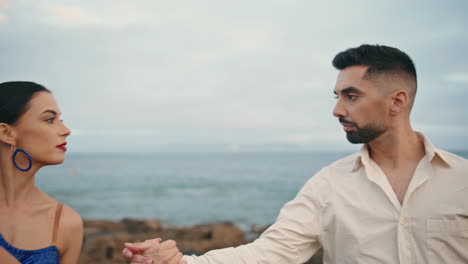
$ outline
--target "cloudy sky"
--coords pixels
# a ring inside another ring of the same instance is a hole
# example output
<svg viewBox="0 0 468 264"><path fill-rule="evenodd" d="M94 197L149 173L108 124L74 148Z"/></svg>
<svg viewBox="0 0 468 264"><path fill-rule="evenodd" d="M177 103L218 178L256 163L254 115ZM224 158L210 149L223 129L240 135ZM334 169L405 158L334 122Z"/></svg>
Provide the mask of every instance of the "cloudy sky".
<svg viewBox="0 0 468 264"><path fill-rule="evenodd" d="M414 128L427 134L440 147L453 150L468 149L467 101L468 95L468 21L466 0L440 1L379 1L243 0L231 1L209 0L192 1L64 0L0 0L0 82L12 80L32 80L44 85L53 91L64 114L63 119L73 131L70 141L70 150L76 152L151 151L253 151L352 150L358 147L348 143L340 126L331 113L335 100L332 93L337 72L330 63L335 53L365 43L395 46L408 53L414 60L418 71L419 89L412 117Z"/></svg>

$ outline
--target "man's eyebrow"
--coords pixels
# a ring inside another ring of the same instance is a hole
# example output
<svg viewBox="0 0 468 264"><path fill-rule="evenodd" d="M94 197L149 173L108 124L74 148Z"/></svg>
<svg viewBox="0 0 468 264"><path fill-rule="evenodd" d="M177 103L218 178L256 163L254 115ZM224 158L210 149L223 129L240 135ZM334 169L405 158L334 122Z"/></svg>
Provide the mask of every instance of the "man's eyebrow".
<svg viewBox="0 0 468 264"><path fill-rule="evenodd" d="M46 110L40 114L42 114L49 113L54 115L57 116L58 114L56 111L48 109L49 110Z"/></svg>
<svg viewBox="0 0 468 264"><path fill-rule="evenodd" d="M362 92L358 89L354 87L350 86L350 87L345 88L340 91L343 94L356 93L360 93ZM337 94L335 90L334 92L336 94Z"/></svg>

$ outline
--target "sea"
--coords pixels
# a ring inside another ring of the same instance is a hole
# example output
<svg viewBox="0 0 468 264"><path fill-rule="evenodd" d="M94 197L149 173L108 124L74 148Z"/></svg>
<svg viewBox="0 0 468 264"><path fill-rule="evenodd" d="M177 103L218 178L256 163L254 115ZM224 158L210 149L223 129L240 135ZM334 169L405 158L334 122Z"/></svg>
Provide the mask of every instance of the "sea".
<svg viewBox="0 0 468 264"><path fill-rule="evenodd" d="M246 232L254 225L263 226L273 224L283 205L294 198L302 186L322 168L339 159L353 153L330 152L314 153L310 152L262 153L233 153L69 153L63 165L49 166L40 170L36 176L36 182L41 189L56 199L72 207L85 219L100 219L119 220L124 218L159 219L167 226L183 226L228 221L233 222ZM468 151L456 153L468 159Z"/></svg>

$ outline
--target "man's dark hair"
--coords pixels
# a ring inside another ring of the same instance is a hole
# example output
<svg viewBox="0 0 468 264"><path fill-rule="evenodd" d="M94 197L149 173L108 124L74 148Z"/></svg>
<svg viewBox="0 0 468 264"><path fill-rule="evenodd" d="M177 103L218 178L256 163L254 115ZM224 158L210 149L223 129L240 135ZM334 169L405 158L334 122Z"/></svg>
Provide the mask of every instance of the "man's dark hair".
<svg viewBox="0 0 468 264"><path fill-rule="evenodd" d="M355 48L351 48L337 54L332 62L334 67L340 70L344 69L350 66L359 65L368 66L367 74L371 75L375 73L394 72L406 73L416 81L417 77L416 70L413 62L409 56L405 53L396 48L380 45L371 45L365 44Z"/></svg>
<svg viewBox="0 0 468 264"><path fill-rule="evenodd" d="M40 92L46 92L51 93L48 89L41 85L33 82L19 81L12 81L8 82L0 83L0 123L13 124L26 112L28 108L28 104L35 93Z"/></svg>

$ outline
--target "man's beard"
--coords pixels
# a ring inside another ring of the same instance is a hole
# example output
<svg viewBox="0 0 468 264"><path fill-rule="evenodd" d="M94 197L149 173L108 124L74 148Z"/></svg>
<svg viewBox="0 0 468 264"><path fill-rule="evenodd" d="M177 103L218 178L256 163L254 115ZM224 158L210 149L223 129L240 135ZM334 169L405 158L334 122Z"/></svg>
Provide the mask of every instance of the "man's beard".
<svg viewBox="0 0 468 264"><path fill-rule="evenodd" d="M348 121L342 118L339 118L339 122L349 124L355 127L357 129L354 131L346 131L348 141L354 144L367 143L368 143L375 139L382 134L388 130L386 129L377 127L372 125L373 124L369 124L361 128L354 122Z"/></svg>

